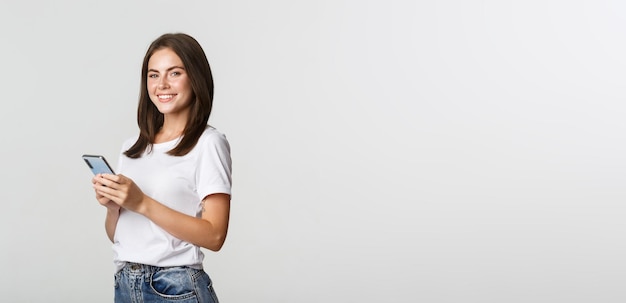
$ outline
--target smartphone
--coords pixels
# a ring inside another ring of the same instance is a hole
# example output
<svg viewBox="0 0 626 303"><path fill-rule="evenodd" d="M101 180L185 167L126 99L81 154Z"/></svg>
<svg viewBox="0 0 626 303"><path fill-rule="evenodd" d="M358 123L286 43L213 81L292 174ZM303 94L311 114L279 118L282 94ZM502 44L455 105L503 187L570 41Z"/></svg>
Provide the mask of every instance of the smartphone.
<svg viewBox="0 0 626 303"><path fill-rule="evenodd" d="M98 155L90 155L86 154L81 156L85 162L93 173L95 175L103 173L115 174L113 170L107 161L104 156Z"/></svg>

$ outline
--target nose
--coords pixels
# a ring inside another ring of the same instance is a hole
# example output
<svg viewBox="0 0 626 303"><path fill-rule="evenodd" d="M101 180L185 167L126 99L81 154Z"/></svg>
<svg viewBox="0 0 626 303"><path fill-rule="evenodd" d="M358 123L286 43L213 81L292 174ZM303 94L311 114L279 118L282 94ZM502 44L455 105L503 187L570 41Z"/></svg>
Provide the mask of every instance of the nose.
<svg viewBox="0 0 626 303"><path fill-rule="evenodd" d="M164 76L159 78L158 87L160 89L168 88L169 86L166 75Z"/></svg>

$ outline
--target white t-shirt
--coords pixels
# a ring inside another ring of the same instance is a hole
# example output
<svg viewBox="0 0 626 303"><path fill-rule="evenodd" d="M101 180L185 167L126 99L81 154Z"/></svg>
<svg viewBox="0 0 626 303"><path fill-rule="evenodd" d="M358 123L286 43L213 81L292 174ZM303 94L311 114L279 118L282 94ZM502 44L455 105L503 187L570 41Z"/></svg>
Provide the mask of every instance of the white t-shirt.
<svg viewBox="0 0 626 303"><path fill-rule="evenodd" d="M231 165L230 148L226 136L208 125L195 147L185 156L171 156L166 153L177 145L179 139L153 145L151 153L144 153L140 158L132 159L120 154L117 172L131 178L146 195L175 210L196 217L201 217L201 201L208 195L218 193L231 194ZM116 227L113 246L115 268L119 270L124 266L124 262L133 262L163 267L172 266L188 266L201 269L204 256L199 246L183 241L173 236L142 215L134 212L122 209ZM137 140L136 136L125 141L122 147L122 152L126 151Z"/></svg>

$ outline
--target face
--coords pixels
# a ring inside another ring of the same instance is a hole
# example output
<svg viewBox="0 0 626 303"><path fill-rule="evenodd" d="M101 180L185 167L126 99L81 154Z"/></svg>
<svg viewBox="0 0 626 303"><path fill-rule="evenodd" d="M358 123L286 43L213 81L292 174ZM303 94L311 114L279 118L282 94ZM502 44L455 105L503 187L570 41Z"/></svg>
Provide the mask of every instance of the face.
<svg viewBox="0 0 626 303"><path fill-rule="evenodd" d="M168 48L164 48L154 52L148 62L147 86L149 97L163 115L187 115L189 111L190 106L193 95L191 84L184 66L180 58L175 52Z"/></svg>

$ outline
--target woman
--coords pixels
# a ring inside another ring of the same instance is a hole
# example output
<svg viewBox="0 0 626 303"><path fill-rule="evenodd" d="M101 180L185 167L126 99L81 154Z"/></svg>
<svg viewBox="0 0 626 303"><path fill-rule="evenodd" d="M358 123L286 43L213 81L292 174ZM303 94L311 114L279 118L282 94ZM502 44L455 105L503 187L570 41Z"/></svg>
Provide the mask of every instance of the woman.
<svg viewBox="0 0 626 303"><path fill-rule="evenodd" d="M231 187L231 161L229 144L224 135L208 124L212 106L213 90L212 74L205 53L197 41L187 34L163 34L151 44L144 58L138 112L139 135L124 142L118 164L118 175L106 174L96 175L93 180L97 201L107 208L105 230L113 245L114 261L117 271L115 277L115 302L131 302L131 298L142 298L143 302L218 302L209 277L203 269L203 255L201 248L218 251L226 239L229 219Z"/></svg>

